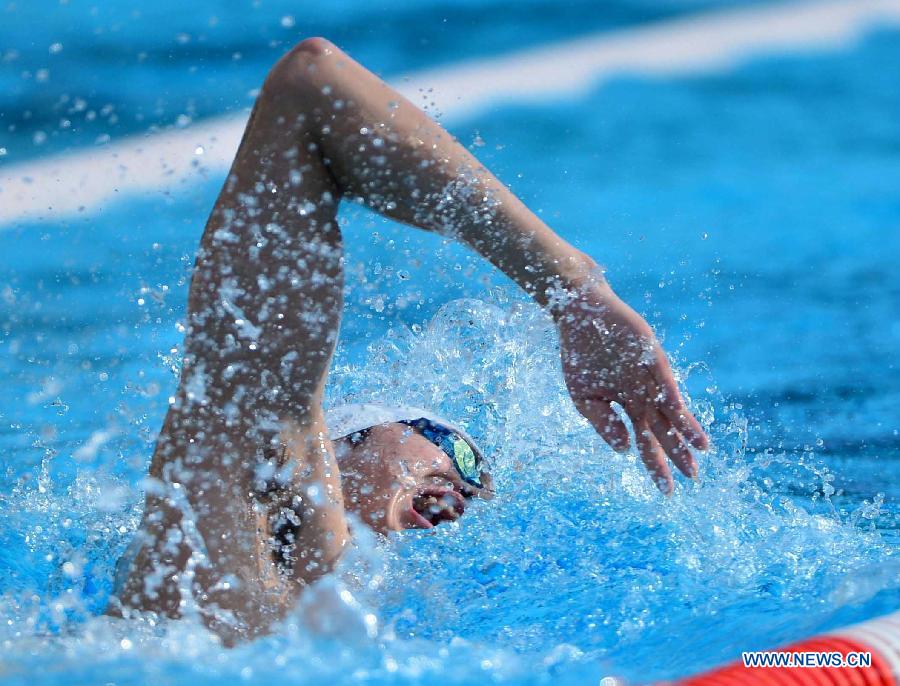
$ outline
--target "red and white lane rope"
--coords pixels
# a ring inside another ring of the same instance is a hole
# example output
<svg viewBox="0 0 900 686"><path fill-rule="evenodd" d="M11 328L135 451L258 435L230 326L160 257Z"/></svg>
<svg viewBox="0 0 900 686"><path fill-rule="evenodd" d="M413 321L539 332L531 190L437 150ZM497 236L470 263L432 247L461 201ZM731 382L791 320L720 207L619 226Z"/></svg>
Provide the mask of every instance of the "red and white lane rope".
<svg viewBox="0 0 900 686"><path fill-rule="evenodd" d="M807 639L768 652L767 656L774 664L767 666L746 666L744 658L714 670L672 682L678 686L765 686L769 685L788 686L900 686L900 611L889 615ZM862 666L834 666L841 662L861 662ZM753 659L758 661L766 658L758 652ZM781 660L772 660L775 654L780 654Z"/></svg>

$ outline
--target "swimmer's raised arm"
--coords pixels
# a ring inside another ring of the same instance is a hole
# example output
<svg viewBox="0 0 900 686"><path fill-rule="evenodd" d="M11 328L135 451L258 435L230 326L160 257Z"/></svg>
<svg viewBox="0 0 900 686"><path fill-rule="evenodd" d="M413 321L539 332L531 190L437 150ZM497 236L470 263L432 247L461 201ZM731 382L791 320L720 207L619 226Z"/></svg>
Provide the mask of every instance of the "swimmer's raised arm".
<svg viewBox="0 0 900 686"><path fill-rule="evenodd" d="M445 130L390 87L323 38L305 40L276 64L265 85L263 93L280 99L286 111L303 112L304 126L311 126L327 166L343 196L356 197L383 214L417 227L456 237L488 259L542 305L549 307L560 331L564 377L576 407L615 449L624 450L628 444L628 431L609 403L618 402L632 420L641 457L663 492L671 491L672 481L665 454L688 476L696 475L696 463L685 441L702 450L708 445L703 429L685 406L665 356L648 324L614 294L594 261L555 234Z"/></svg>
<svg viewBox="0 0 900 686"><path fill-rule="evenodd" d="M300 112L283 104L268 87L256 104L235 159L202 236L189 291L183 362L178 390L171 403L154 452L139 542L143 543L107 612L151 611L174 618L193 611L227 641L249 638L267 629L293 606L298 590L332 569L348 539L339 473L321 405L326 375L338 334L342 306L343 248L335 214L341 193L324 163L310 128L296 121Z"/></svg>

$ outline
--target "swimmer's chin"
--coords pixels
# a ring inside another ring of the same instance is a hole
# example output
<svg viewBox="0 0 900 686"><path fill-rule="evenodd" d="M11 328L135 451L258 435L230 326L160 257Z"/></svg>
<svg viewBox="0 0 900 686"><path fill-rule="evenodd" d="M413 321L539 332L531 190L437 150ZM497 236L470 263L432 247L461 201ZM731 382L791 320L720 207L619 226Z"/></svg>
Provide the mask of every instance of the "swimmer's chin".
<svg viewBox="0 0 900 686"><path fill-rule="evenodd" d="M381 516L371 516L364 519L374 532L386 536L393 532L398 532L413 529L422 529L429 530L435 528L436 524L424 516L415 505L416 496L429 495L441 496L452 493L459 502L456 506L459 517L464 510L463 499L449 488L421 488L414 491L400 490L390 499Z"/></svg>
<svg viewBox="0 0 900 686"><path fill-rule="evenodd" d="M391 533L401 531L407 528L404 511L407 507L411 507L412 498L401 491L395 494L382 509L368 510L364 508L356 513L360 518L373 532L382 536L387 536Z"/></svg>

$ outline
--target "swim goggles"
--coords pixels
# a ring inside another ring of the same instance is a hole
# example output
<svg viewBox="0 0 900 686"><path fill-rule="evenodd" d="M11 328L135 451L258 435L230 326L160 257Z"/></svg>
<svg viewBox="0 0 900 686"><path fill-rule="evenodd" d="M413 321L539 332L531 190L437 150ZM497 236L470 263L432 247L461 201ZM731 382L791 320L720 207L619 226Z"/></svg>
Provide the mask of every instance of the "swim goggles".
<svg viewBox="0 0 900 686"><path fill-rule="evenodd" d="M424 417L413 420L401 420L399 423L415 428L427 439L443 451L450 459L463 481L479 489L486 488L481 479L482 461L465 439L455 432Z"/></svg>

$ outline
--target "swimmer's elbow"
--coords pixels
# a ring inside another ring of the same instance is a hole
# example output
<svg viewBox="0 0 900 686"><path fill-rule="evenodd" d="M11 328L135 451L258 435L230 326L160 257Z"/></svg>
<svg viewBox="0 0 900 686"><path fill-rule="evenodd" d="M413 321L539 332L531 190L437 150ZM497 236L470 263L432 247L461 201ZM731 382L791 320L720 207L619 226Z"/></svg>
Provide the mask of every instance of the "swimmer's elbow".
<svg viewBox="0 0 900 686"><path fill-rule="evenodd" d="M322 67L331 57L343 54L334 44L322 37L311 37L300 41L280 59L269 72L263 90L270 91L274 88L282 92L284 87L291 88L301 87L316 80L316 76L321 76Z"/></svg>
<svg viewBox="0 0 900 686"><path fill-rule="evenodd" d="M320 58L340 51L333 43L322 37L311 37L303 40L296 44L288 54L299 55L314 58Z"/></svg>

